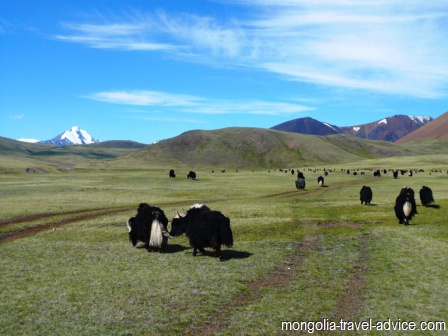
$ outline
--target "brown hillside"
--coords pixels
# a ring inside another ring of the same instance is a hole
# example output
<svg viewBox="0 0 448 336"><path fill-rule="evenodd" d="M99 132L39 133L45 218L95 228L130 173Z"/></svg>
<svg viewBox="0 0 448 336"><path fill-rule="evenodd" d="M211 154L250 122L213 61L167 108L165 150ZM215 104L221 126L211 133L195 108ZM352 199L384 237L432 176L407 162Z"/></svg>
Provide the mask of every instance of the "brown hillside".
<svg viewBox="0 0 448 336"><path fill-rule="evenodd" d="M448 140L448 111L444 113L444 114L425 125L413 132L402 138L397 141L399 143L410 141L414 141L434 139L443 140Z"/></svg>

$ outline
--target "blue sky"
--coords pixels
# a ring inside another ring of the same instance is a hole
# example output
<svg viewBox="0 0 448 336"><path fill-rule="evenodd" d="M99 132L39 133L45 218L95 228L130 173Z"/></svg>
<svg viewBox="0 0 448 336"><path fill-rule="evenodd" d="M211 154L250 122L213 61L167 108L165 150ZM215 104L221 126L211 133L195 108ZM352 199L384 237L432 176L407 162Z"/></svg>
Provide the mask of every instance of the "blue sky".
<svg viewBox="0 0 448 336"><path fill-rule="evenodd" d="M25 138L47 140L74 126L79 126L100 140L131 140L146 143L173 137L192 129L210 130L234 126L269 128L282 122L307 116L339 126L350 126L374 121L397 114L438 117L448 110L448 1L386 0L266 0L194 1L190 0L112 1L0 0L0 136L16 139Z"/></svg>

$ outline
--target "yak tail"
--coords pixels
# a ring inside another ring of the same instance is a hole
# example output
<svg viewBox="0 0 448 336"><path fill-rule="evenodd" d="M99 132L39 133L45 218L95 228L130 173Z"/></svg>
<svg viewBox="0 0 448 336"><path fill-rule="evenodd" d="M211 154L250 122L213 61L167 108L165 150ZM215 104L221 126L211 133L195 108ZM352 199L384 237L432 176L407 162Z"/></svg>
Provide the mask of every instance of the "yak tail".
<svg viewBox="0 0 448 336"><path fill-rule="evenodd" d="M162 232L162 223L161 223L157 220L153 220L151 227L151 231L149 245L151 247L156 247L161 248L163 244L164 236Z"/></svg>
<svg viewBox="0 0 448 336"><path fill-rule="evenodd" d="M221 238L222 244L230 248L233 246L233 236L230 225L230 219L226 217L224 217L226 218L220 221L219 233Z"/></svg>

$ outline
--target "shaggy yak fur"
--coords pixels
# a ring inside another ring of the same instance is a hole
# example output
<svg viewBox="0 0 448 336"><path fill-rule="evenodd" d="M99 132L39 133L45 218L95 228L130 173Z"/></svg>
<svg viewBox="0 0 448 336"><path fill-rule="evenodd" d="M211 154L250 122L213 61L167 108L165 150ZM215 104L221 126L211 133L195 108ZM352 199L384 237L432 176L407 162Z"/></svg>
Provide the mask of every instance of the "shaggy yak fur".
<svg viewBox="0 0 448 336"><path fill-rule="evenodd" d="M427 206L434 202L434 200L431 188L427 187L428 186L423 186L421 190L419 192L421 202L423 206Z"/></svg>
<svg viewBox="0 0 448 336"><path fill-rule="evenodd" d="M210 210L206 205L200 204L195 204L188 210L186 214L178 214L172 221L170 235L174 237L186 233L186 235L189 239L190 244L194 250L192 255L196 257L198 249L201 253L205 253L204 248L209 247L213 248L215 251L215 256L220 258L221 262L223 259L221 249L221 245L225 245L229 248L233 246L233 236L230 225L230 219L224 216L221 212Z"/></svg>
<svg viewBox="0 0 448 336"><path fill-rule="evenodd" d="M396 199L396 203L394 207L395 213L399 221L399 224L409 225L409 220L416 214L418 214L416 207L416 201L415 203L414 193L413 189L405 186L401 191L399 195Z"/></svg>
<svg viewBox="0 0 448 336"><path fill-rule="evenodd" d="M129 239L135 247L138 241L144 242L146 248L150 251L153 249L158 249L161 251L167 244L169 236L167 228L168 220L163 211L159 208L155 206L151 206L146 203L141 203L138 208L136 217L132 217L127 221L127 225L129 232Z"/></svg>
<svg viewBox="0 0 448 336"><path fill-rule="evenodd" d="M372 192L371 188L367 186L363 186L361 190L360 191L360 200L362 205L364 203L365 205L369 204L370 205L372 198Z"/></svg>
<svg viewBox="0 0 448 336"><path fill-rule="evenodd" d="M187 178L192 178L194 181L196 178L196 173L192 171L190 171L187 176Z"/></svg>
<svg viewBox="0 0 448 336"><path fill-rule="evenodd" d="M171 178L175 178L176 177L175 172L172 168L169 172L169 177Z"/></svg>
<svg viewBox="0 0 448 336"><path fill-rule="evenodd" d="M301 189L305 189L305 184L306 186L305 179L303 178L299 178L295 181L296 187L296 188L300 190Z"/></svg>
<svg viewBox="0 0 448 336"><path fill-rule="evenodd" d="M321 176L319 176L317 180L319 185L319 186L323 186L324 184L324 178Z"/></svg>

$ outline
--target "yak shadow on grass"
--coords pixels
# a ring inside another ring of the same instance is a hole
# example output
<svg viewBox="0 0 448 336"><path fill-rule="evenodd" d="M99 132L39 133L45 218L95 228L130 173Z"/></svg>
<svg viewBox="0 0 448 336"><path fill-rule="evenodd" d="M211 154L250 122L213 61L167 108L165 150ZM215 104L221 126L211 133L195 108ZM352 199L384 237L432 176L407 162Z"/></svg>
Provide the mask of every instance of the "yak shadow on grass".
<svg viewBox="0 0 448 336"><path fill-rule="evenodd" d="M248 258L253 255L252 254L252 253L244 251L228 250L222 250L223 261L226 261L232 259L244 259ZM215 254L214 250L205 250L205 254L200 252L195 256L195 258L202 257L210 257L215 258ZM192 250L191 253L189 252L192 256Z"/></svg>
<svg viewBox="0 0 448 336"><path fill-rule="evenodd" d="M136 248L141 249L147 249L149 253L156 253L158 252L168 254L181 252L186 250L190 248L191 247L186 247L181 245L175 244L168 244L164 249L160 251L160 250L155 248L153 249L148 249L148 247L147 246L143 244L140 244L136 246Z"/></svg>
<svg viewBox="0 0 448 336"><path fill-rule="evenodd" d="M168 253L168 254L172 253L176 253L184 251L189 249L189 247L180 245L178 244L168 244L163 251L163 253Z"/></svg>
<svg viewBox="0 0 448 336"><path fill-rule="evenodd" d="M432 204L425 206L428 208L440 209L440 205Z"/></svg>

